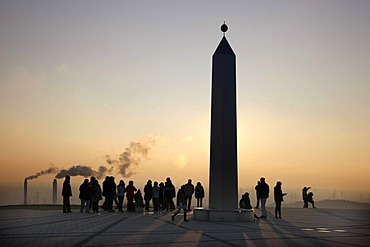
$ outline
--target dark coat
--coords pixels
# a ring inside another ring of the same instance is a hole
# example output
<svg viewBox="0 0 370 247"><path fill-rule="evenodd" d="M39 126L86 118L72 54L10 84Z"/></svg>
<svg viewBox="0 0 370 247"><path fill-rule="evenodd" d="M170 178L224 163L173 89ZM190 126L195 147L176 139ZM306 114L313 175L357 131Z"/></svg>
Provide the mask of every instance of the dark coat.
<svg viewBox="0 0 370 247"><path fill-rule="evenodd" d="M284 192L283 194L281 187L277 186L275 186L274 189L274 198L275 202L281 202L283 201L283 197L285 194Z"/></svg>
<svg viewBox="0 0 370 247"><path fill-rule="evenodd" d="M98 182L99 181L94 181L91 186L91 200L92 202L96 202L103 199L102 196L101 188Z"/></svg>
<svg viewBox="0 0 370 247"><path fill-rule="evenodd" d="M85 183L81 184L79 189L80 193L79 194L79 198L83 200L91 200L91 189L88 183Z"/></svg>
<svg viewBox="0 0 370 247"><path fill-rule="evenodd" d="M252 207L250 201L249 195L246 195L244 194L239 202L239 207L243 209L252 209Z"/></svg>
<svg viewBox="0 0 370 247"><path fill-rule="evenodd" d="M259 199L260 197L260 183L258 183L255 187L256 193L256 195Z"/></svg>
<svg viewBox="0 0 370 247"><path fill-rule="evenodd" d="M260 187L260 198L268 198L269 196L269 185L267 183L263 182L261 182Z"/></svg>
<svg viewBox="0 0 370 247"><path fill-rule="evenodd" d="M203 186L196 186L195 189L195 198L204 198L205 195Z"/></svg>
<svg viewBox="0 0 370 247"><path fill-rule="evenodd" d="M108 179L103 182L103 196L109 196L114 197L116 194L116 184L110 179Z"/></svg>
<svg viewBox="0 0 370 247"><path fill-rule="evenodd" d="M164 189L164 196L170 198L174 198L176 195L176 193L174 185L171 183L166 182Z"/></svg>
<svg viewBox="0 0 370 247"><path fill-rule="evenodd" d="M188 183L186 184L185 185L185 192L188 198L189 198L193 195L194 191L194 185L189 183Z"/></svg>
<svg viewBox="0 0 370 247"><path fill-rule="evenodd" d="M164 199L164 186L160 185L159 188L159 199L162 200Z"/></svg>
<svg viewBox="0 0 370 247"><path fill-rule="evenodd" d="M182 206L185 206L187 201L187 197L185 191L181 189L180 189L177 194L177 204L179 207L181 202Z"/></svg>
<svg viewBox="0 0 370 247"><path fill-rule="evenodd" d="M144 187L144 199L147 200L151 200L153 195L153 188L151 184L146 184Z"/></svg>
<svg viewBox="0 0 370 247"><path fill-rule="evenodd" d="M107 193L109 189L109 183L108 179L105 179L105 181L103 181L102 186L102 194L103 196L107 196Z"/></svg>
<svg viewBox="0 0 370 247"><path fill-rule="evenodd" d="M69 180L65 180L63 183L62 192L62 196L72 196L72 191L71 187L70 182Z"/></svg>
<svg viewBox="0 0 370 247"><path fill-rule="evenodd" d="M135 192L136 191L138 190L132 185L130 184L126 186L126 194L127 198L134 198Z"/></svg>

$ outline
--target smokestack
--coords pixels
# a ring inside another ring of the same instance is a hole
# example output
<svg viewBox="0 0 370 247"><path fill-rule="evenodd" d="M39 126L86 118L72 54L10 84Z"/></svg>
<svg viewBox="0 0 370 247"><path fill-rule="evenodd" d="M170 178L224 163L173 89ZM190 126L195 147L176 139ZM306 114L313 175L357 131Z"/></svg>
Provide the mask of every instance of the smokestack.
<svg viewBox="0 0 370 247"><path fill-rule="evenodd" d="M53 204L57 204L57 179L54 179L53 181L52 192L52 196Z"/></svg>
<svg viewBox="0 0 370 247"><path fill-rule="evenodd" d="M24 182L24 205L27 205L27 179L25 179Z"/></svg>

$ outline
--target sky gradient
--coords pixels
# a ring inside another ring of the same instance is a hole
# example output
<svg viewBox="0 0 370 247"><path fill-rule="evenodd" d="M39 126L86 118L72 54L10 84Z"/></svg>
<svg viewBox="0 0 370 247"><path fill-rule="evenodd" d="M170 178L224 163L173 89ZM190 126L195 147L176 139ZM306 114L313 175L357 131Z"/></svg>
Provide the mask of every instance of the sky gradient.
<svg viewBox="0 0 370 247"><path fill-rule="evenodd" d="M226 36L237 57L239 185L250 188L263 175L271 186L281 179L284 187L299 188L308 185L318 188L370 192L370 28L370 1L255 1L0 1L0 146L0 183L23 183L24 178L47 168L52 164L61 169L77 165L91 166L96 170L100 165L107 166L106 154L116 159L133 142L147 143L149 150L147 157L142 157L131 178L123 178L115 169L112 173L118 179L133 180L143 185L147 179L162 181L169 175L178 185L190 178L208 185L209 161L211 57L222 37L220 27L224 20L229 27ZM50 182L54 175L45 175L40 181ZM80 183L83 179L79 177L74 179Z"/></svg>

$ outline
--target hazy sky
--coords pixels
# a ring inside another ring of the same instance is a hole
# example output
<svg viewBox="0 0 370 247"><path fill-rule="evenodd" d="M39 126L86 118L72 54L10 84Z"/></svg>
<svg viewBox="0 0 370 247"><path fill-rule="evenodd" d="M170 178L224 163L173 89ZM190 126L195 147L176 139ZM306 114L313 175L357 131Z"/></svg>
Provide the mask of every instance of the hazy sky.
<svg viewBox="0 0 370 247"><path fill-rule="evenodd" d="M142 184L148 179L163 180L169 175L178 184L186 182L188 178L208 184L209 160L211 57L222 37L220 27L224 20L229 27L226 37L237 55L239 186L253 186L260 176L265 176L269 184L274 185L277 180L283 181L283 186L300 188L307 184L319 188L334 188L370 192L370 0L346 1L275 1L98 1L25 1L1 0L0 5L0 177L1 183L16 182L22 183L25 177L48 168L51 162L58 168L68 168L74 165L92 166L95 170L101 165L106 166L105 155L116 159L133 141L142 143L150 137L156 141L149 144L148 160L143 158L130 178ZM43 179L50 181L54 175L45 175ZM112 174L121 179L116 168ZM71 178L81 182L83 178Z"/></svg>

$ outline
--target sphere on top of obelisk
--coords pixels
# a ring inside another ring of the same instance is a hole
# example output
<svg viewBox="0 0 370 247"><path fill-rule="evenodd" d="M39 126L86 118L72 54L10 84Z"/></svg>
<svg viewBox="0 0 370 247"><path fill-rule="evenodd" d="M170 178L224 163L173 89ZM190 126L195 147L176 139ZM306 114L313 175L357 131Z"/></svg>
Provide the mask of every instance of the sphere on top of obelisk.
<svg viewBox="0 0 370 247"><path fill-rule="evenodd" d="M225 33L228 29L228 27L225 23L224 21L224 23L221 27L221 30L224 34L225 36Z"/></svg>

